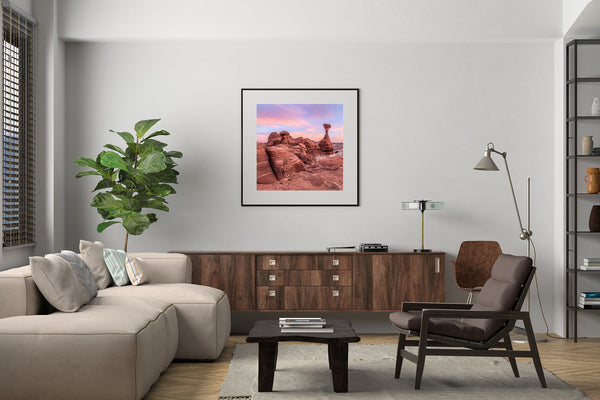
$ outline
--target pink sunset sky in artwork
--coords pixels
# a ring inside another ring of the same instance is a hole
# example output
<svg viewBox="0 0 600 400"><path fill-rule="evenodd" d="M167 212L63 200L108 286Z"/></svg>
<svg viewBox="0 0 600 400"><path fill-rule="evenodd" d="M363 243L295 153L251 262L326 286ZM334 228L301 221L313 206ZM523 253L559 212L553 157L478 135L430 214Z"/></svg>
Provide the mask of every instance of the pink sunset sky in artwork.
<svg viewBox="0 0 600 400"><path fill-rule="evenodd" d="M324 122L330 124L329 136L332 142L343 143L343 104L257 104L257 142L266 143L271 132L280 132L285 130L290 133L292 137L305 137L317 141L323 138L325 131L323 127Z"/></svg>

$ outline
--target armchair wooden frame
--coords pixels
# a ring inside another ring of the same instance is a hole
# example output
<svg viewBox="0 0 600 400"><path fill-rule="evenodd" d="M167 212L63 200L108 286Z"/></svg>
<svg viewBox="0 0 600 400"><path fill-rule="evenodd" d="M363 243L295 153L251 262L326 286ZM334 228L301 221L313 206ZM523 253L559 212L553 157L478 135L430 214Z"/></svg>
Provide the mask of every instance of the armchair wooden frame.
<svg viewBox="0 0 600 400"><path fill-rule="evenodd" d="M421 384L426 356L468 356L491 357L508 357L514 375L518 378L519 374L515 357L531 357L542 388L547 387L530 318L529 312L519 311L522 305L532 280L535 273L535 267L532 267L528 277L521 290L513 309L509 311L471 311L472 304L456 303L436 303L406 302L402 304L402 312L413 312L418 311L422 313L420 331L407 330L394 326L399 333L395 373L395 379L399 378L404 358L417 364L415 380L415 389L419 389ZM428 331L430 318L449 318L456 319L460 318L477 319L500 319L506 321L502 328L490 338L482 342L473 341L436 334ZM530 350L513 350L509 334L514 327L517 320L523 320ZM418 353L414 354L406 350L404 346L418 346ZM407 336L418 336L419 340L407 340Z"/></svg>

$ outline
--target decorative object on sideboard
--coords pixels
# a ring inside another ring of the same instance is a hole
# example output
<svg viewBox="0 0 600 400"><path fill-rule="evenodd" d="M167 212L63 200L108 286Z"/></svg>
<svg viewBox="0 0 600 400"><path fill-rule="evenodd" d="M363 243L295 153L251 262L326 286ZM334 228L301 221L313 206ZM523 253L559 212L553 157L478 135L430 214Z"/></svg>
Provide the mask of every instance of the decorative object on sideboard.
<svg viewBox="0 0 600 400"><path fill-rule="evenodd" d="M531 237L532 233L530 226L530 185L531 179L527 177L527 227L524 229L522 222L512 181L507 160L507 152L500 152L494 149L494 142L489 142L484 151L484 155L474 168L475 170L488 171L500 171L495 163L491 158L491 154L494 153L501 155L504 161L509 184L511 191L520 229L519 239L527 241L527 256L531 258L531 250L533 247L533 266L536 267L536 260L537 256L535 246ZM536 277L535 281L539 304L543 319L548 331L548 327L541 302L541 298ZM530 301L530 296L528 293L527 297L528 311L531 310ZM548 339L541 337L535 337L536 341L544 342ZM527 341L526 337L513 340L520 343ZM524 332L523 328L518 327L518 329Z"/></svg>
<svg viewBox="0 0 600 400"><path fill-rule="evenodd" d="M600 98L598 97L597 97L593 99L593 100L591 108L591 116L600 116Z"/></svg>
<svg viewBox="0 0 600 400"><path fill-rule="evenodd" d="M586 174L584 178L587 185L586 186L587 193L594 194L600 192L600 168L586 168Z"/></svg>
<svg viewBox="0 0 600 400"><path fill-rule="evenodd" d="M388 246L380 243L361 243L359 247L359 251L362 252L388 252Z"/></svg>
<svg viewBox="0 0 600 400"><path fill-rule="evenodd" d="M590 232L600 232L600 205L594 205L591 210L589 220L589 226Z"/></svg>
<svg viewBox="0 0 600 400"><path fill-rule="evenodd" d="M241 205L246 206L358 206L358 145L358 89L299 89L242 89L242 138Z"/></svg>
<svg viewBox="0 0 600 400"><path fill-rule="evenodd" d="M121 224L126 231L123 251L127 252L127 247L129 234L140 235L153 223L158 220L155 212L142 213L143 209L168 211L166 197L177 192L171 185L178 183L175 159L183 157L180 151L165 151L167 144L157 140L156 136L169 136L169 132L161 130L145 135L160 119L151 119L137 122L134 127L135 133L110 131L120 136L125 142L124 149L111 143L103 146L111 151L101 151L95 158L79 157L74 164L92 170L77 173L76 178L88 175L100 176L100 180L93 191L100 191L93 198L91 206L95 207L104 220L96 227L99 233L114 224Z"/></svg>
<svg viewBox="0 0 600 400"><path fill-rule="evenodd" d="M593 141L592 136L583 136L582 143L582 155L590 155L593 153L591 153L593 146Z"/></svg>
<svg viewBox="0 0 600 400"><path fill-rule="evenodd" d="M402 202L402 210L417 210L421 211L421 248L412 250L415 252L431 252L431 249L425 249L424 244L424 212L429 209L434 210L439 210L444 208L444 202L433 202L429 200L414 200L411 202Z"/></svg>

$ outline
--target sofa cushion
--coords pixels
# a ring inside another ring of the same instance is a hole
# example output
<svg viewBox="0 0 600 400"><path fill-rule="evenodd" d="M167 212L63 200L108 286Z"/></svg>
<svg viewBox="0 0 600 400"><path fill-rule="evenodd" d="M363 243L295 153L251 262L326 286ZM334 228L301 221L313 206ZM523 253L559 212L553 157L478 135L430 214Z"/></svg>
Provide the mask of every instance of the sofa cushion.
<svg viewBox="0 0 600 400"><path fill-rule="evenodd" d="M57 309L64 312L75 312L83 305L90 301L90 296L81 283L75 274L68 261L56 255L49 254L44 257L30 257L30 262L33 279L40 291L49 303Z"/></svg>
<svg viewBox="0 0 600 400"><path fill-rule="evenodd" d="M124 251L105 248L103 249L104 259L115 285L119 286L123 286L129 284L129 280L126 269L126 259L127 255Z"/></svg>
<svg viewBox="0 0 600 400"><path fill-rule="evenodd" d="M34 282L31 271L31 266L26 266L0 271L0 318L3 318L22 315L47 314L52 308L44 298Z"/></svg>
<svg viewBox="0 0 600 400"><path fill-rule="evenodd" d="M177 319L179 331L179 343L176 358L183 359L214 359L218 358L230 334L231 322L229 301L226 294L222 290L211 287L183 283L177 284L161 284L151 283L146 285L136 286L110 287L100 291L97 298L124 296L130 298L134 297L160 299L174 304L177 314Z"/></svg>
<svg viewBox="0 0 600 400"><path fill-rule="evenodd" d="M98 289L103 289L113 284L111 276L104 261L103 252L104 244L101 242L93 242L81 240L79 246L81 257L90 271L96 282Z"/></svg>
<svg viewBox="0 0 600 400"><path fill-rule="evenodd" d="M85 288L89 295L90 299L97 295L97 287L94 278L89 270L86 266L81 257L72 251L64 250L56 254L56 255L65 259L69 263L75 274Z"/></svg>
<svg viewBox="0 0 600 400"><path fill-rule="evenodd" d="M27 399L141 399L171 362L177 349L177 318L174 308L170 303L155 299L118 297L106 298L96 297L78 312L69 314L57 312L49 315L12 317L0 320L0 386L2 390L0 397L14 400Z"/></svg>
<svg viewBox="0 0 600 400"><path fill-rule="evenodd" d="M127 255L126 260L126 269L129 279L133 285L140 285L144 283L148 283L152 281L151 269L146 265L142 259L129 255Z"/></svg>

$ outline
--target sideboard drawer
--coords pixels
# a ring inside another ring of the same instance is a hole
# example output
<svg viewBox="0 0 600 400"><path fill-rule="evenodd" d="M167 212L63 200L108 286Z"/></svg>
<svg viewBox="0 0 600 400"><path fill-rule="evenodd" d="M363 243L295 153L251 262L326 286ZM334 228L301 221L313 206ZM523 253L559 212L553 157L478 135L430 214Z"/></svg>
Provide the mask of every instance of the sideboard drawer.
<svg viewBox="0 0 600 400"><path fill-rule="evenodd" d="M321 255L317 255L317 261L318 269L329 269L348 270L352 270L353 264L353 255L343 255L332 253L333 254Z"/></svg>
<svg viewBox="0 0 600 400"><path fill-rule="evenodd" d="M290 271L278 270L258 270L256 279L257 279L256 285L261 286L284 286L286 281L286 272Z"/></svg>
<svg viewBox="0 0 600 400"><path fill-rule="evenodd" d="M287 286L285 289L285 295L283 300L284 310L341 310L350 309L352 305L352 287L339 287L333 286L329 287L309 286Z"/></svg>
<svg viewBox="0 0 600 400"><path fill-rule="evenodd" d="M298 254L296 255L265 255L257 256L257 268L262 270L283 269L316 269L315 255L310 255Z"/></svg>
<svg viewBox="0 0 600 400"><path fill-rule="evenodd" d="M285 285L290 286L352 286L352 270L288 270L284 272L286 273Z"/></svg>
<svg viewBox="0 0 600 400"><path fill-rule="evenodd" d="M282 299L284 298L284 288L280 287L257 286L256 290L257 302L257 306L259 310L279 310L283 309Z"/></svg>

